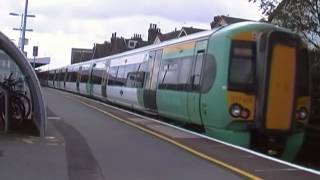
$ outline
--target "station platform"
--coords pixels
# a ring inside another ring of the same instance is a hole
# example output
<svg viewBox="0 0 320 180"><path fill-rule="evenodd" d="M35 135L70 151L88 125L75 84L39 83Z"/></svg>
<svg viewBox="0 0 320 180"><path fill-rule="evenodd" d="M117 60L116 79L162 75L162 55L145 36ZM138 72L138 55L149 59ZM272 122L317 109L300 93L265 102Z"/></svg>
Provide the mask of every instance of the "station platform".
<svg viewBox="0 0 320 180"><path fill-rule="evenodd" d="M121 180L164 179L320 179L319 172L293 165L224 143L215 140L174 126L165 124L154 119L137 114L90 99L62 91L49 88L43 88L43 93L46 101L48 114L48 126L46 138L22 137L13 134L8 137L11 141L0 140L0 164L5 164L12 156L20 162L14 165L8 166L0 165L0 179L21 179L13 170L5 172L5 169L23 169L28 166L23 179L59 179L82 180L89 179L94 180L117 179ZM23 148L23 150L9 151L13 147L17 149ZM31 170L33 166L39 168Z"/></svg>

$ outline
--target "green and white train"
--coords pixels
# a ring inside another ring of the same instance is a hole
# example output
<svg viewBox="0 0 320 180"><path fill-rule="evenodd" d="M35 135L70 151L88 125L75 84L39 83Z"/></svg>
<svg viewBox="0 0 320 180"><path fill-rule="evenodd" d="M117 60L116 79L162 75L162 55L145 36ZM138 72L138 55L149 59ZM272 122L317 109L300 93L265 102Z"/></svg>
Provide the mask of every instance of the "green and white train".
<svg viewBox="0 0 320 180"><path fill-rule="evenodd" d="M151 113L185 123L195 124L203 127L205 135L237 145L258 150L283 159L292 159L298 152L302 144L304 136L304 126L308 120L310 111L310 97L308 59L306 50L299 36L288 31L270 24L255 22L242 22L199 33L134 50L57 69L39 73L42 82L50 87L61 89L111 102L137 110Z"/></svg>

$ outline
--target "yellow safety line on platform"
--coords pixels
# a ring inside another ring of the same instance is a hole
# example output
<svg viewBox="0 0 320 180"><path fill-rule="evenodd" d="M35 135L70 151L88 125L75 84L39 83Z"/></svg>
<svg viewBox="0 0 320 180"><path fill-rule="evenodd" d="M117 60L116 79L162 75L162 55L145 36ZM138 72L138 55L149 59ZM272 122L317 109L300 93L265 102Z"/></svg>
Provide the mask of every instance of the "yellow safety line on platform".
<svg viewBox="0 0 320 180"><path fill-rule="evenodd" d="M219 165L225 168L235 172L241 175L254 180L262 180L262 178L256 176L238 168L231 165L225 163L219 160L213 158L209 156L194 149L184 145L174 140L155 132L138 125L127 120L121 118L94 106L80 100L72 98L74 100L75 100L85 105L105 114L106 115L118 120L124 123L134 127L137 128L142 131L153 135L161 139L171 143L193 154L211 162ZM66 97L70 99L72 99L70 97Z"/></svg>

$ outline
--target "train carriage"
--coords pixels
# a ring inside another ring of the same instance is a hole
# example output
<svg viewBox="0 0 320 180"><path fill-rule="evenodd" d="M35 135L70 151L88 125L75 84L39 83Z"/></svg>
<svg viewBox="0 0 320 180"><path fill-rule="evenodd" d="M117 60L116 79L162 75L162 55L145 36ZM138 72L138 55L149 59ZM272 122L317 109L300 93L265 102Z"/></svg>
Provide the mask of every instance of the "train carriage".
<svg viewBox="0 0 320 180"><path fill-rule="evenodd" d="M283 159L292 159L297 153L303 141L304 133L304 125L309 117L310 107L310 91L308 61L303 44L298 36L284 29L266 23L250 22L242 22L212 30L150 46L103 58L69 66L65 68L49 72L48 86L54 87L116 103L139 110L145 111L186 123L195 124L204 128L206 135L241 146L255 149ZM59 77L57 81L64 81L65 85L56 86L55 76Z"/></svg>

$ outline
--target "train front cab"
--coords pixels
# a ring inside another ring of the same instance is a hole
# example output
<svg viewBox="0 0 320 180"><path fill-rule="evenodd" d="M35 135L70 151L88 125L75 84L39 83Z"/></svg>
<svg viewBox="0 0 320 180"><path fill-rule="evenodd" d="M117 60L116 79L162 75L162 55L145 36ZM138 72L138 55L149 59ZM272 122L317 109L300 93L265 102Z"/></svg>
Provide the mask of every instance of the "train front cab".
<svg viewBox="0 0 320 180"><path fill-rule="evenodd" d="M232 117L236 119L251 119L254 121L249 125L250 139L249 145L252 148L264 153L287 160L292 160L298 152L303 142L304 134L304 130L303 126L306 122L310 111L309 80L308 60L304 51L301 46L301 42L298 36L290 33L278 31L260 33L256 38L256 43L252 41L233 40L231 47L229 79L228 83L229 107L229 112ZM232 70L234 70L232 66L241 66L240 73L233 74ZM240 61L249 61L244 64Z"/></svg>
<svg viewBox="0 0 320 180"><path fill-rule="evenodd" d="M261 33L258 40L256 72L256 104L254 128L251 140L253 146L259 147L261 151L268 153L272 155L280 156L284 159L290 160L297 154L303 142L304 136L304 125L307 121L310 110L310 91L309 84L310 80L309 71L309 63L306 49L302 48L302 43L300 39L297 35L276 31Z"/></svg>
<svg viewBox="0 0 320 180"><path fill-rule="evenodd" d="M302 43L297 35L286 32L278 31L274 28L258 33L254 29L255 28L233 34L230 44L222 44L226 39L214 39L215 43L221 42L221 47L216 47L212 49L208 49L209 53L215 54L215 59L217 59L217 71L213 88L212 93L203 94L200 102L202 117L206 127L206 133L210 136L238 145L254 149L267 154L287 160L292 160L298 152L302 144L304 136L304 125L309 117L310 107L309 77L308 60L301 46ZM222 64L221 59L224 59L222 47L228 47L230 62ZM228 66L228 73L220 70ZM215 99L215 103L210 103L208 99ZM211 117L215 117L214 121L209 122ZM225 117L229 117L230 121L225 121ZM216 102L223 102L226 97L226 104ZM213 111L204 111L209 108ZM227 81L227 86L223 83ZM227 75L226 79L223 78Z"/></svg>

